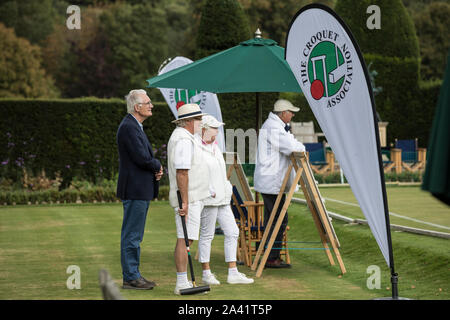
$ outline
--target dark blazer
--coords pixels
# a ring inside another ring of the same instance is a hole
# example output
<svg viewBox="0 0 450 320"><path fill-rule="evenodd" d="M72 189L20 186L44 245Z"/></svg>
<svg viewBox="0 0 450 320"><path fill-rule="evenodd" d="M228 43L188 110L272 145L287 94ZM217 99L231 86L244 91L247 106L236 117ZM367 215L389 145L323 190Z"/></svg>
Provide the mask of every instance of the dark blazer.
<svg viewBox="0 0 450 320"><path fill-rule="evenodd" d="M117 197L123 200L151 200L157 197L159 189L159 181L156 182L155 173L159 172L161 166L160 161L155 158L150 142L136 120L131 114L127 114L123 119L119 126L116 137L117 141L119 156L119 173L117 189Z"/></svg>

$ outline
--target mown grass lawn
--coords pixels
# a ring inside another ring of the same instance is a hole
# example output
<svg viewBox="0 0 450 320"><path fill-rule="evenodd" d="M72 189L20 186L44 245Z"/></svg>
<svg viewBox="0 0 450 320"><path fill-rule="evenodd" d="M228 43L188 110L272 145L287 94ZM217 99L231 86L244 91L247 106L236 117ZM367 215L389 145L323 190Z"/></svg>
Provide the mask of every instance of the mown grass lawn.
<svg viewBox="0 0 450 320"><path fill-rule="evenodd" d="M102 267L108 270L119 287L122 281L119 249L122 218L122 204L84 204L74 205L21 206L0 208L0 299L102 299L98 283L98 272ZM226 285L226 269L223 252L223 236L216 235L211 256L211 265L222 285L213 288L208 295L174 296L175 272L173 253L175 241L175 228L172 210L167 201L151 202L141 254L141 271L144 276L157 282L159 286L150 291L120 290L126 299L194 299L198 300L219 299L369 299L391 295L389 270L367 226L345 224L334 220L334 227L341 243L341 253L348 272L341 277L338 266L330 266L323 250L291 250L292 268L286 270L268 269L251 285ZM449 299L450 269L450 249L448 240L397 232L393 232L393 239L396 270L399 274L399 290L401 296L417 299ZM289 211L289 241L320 241L307 206L293 204ZM66 272L68 265L78 265L81 270L81 290L69 290L66 286L67 278L71 275ZM366 283L368 277L367 268L372 265L380 266L382 280L380 289L368 290ZM199 262L195 262L196 276L201 284L201 270ZM256 273L241 265L239 270L252 277Z"/></svg>

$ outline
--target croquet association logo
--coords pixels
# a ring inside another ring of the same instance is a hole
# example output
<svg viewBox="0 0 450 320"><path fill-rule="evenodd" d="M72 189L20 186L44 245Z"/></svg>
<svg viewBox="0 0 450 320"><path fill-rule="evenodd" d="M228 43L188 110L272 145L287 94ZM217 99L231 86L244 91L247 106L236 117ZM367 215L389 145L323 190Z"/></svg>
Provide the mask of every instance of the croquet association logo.
<svg viewBox="0 0 450 320"><path fill-rule="evenodd" d="M170 89L169 94L169 99L170 105L177 106L184 103L188 104L189 103L194 103L198 104L201 110L203 110L205 106L207 98L207 93L203 91L183 89Z"/></svg>
<svg viewBox="0 0 450 320"><path fill-rule="evenodd" d="M327 99L327 108L334 107L344 100L351 88L353 76L352 57L353 53L344 39L337 32L330 30L323 30L314 33L305 44L301 53L302 59L300 66L301 83L304 87L304 91L310 93L313 98L318 101L323 99Z"/></svg>

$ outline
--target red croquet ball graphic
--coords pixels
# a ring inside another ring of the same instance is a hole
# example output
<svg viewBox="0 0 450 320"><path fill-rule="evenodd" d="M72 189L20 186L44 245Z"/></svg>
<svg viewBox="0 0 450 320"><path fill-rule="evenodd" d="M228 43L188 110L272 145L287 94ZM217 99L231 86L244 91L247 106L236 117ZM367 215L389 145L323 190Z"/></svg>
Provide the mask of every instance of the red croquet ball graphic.
<svg viewBox="0 0 450 320"><path fill-rule="evenodd" d="M185 102L183 101L179 101L176 105L176 109L178 110L181 106L185 104Z"/></svg>
<svg viewBox="0 0 450 320"><path fill-rule="evenodd" d="M323 82L317 79L312 82L310 90L313 98L316 100L318 100L322 98L324 94L324 87Z"/></svg>

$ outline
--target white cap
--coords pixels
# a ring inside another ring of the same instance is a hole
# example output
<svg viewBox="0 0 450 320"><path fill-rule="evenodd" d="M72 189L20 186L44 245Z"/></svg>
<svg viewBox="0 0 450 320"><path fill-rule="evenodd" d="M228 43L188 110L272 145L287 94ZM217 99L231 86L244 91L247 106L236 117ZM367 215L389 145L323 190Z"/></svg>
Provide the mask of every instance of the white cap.
<svg viewBox="0 0 450 320"><path fill-rule="evenodd" d="M300 108L293 106L292 103L287 100L283 99L280 99L276 101L274 105L274 112L280 112L290 110L288 111L297 112L301 109Z"/></svg>
<svg viewBox="0 0 450 320"><path fill-rule="evenodd" d="M202 128L218 128L224 125L224 123L217 120L214 116L210 115L206 115L202 117Z"/></svg>

